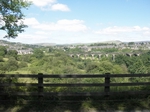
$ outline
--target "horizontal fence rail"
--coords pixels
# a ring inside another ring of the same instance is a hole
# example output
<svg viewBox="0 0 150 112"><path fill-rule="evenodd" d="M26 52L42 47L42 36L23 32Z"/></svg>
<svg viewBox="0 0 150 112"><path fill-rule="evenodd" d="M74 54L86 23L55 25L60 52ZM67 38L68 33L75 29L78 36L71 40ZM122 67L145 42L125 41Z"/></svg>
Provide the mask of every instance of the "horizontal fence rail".
<svg viewBox="0 0 150 112"><path fill-rule="evenodd" d="M107 74L101 74L103 75L97 74L89 74L75 75L77 74L71 75L55 75L45 74L39 73L38 75L36 74L28 75L30 74L16 74L18 75L10 74L0 74L0 84L0 89L6 87L21 87L19 86L28 87L35 87L37 88L35 92L19 92L15 91L8 94L19 96L40 96L38 97L45 96L85 96L105 96L121 94L129 94L133 95L138 94L150 94L150 90L134 91L123 91L115 92L111 91L110 87L129 86L150 86L150 82L135 82L125 83L127 82L121 83L111 83L111 78L124 78L128 77L133 78L133 77L137 78L148 77L150 78L150 74ZM77 92L44 92L44 87L69 87L67 88L76 87L103 87L105 91L101 92L79 92L81 93ZM91 79L95 78L104 79L104 83L64 83L44 83L43 79L48 79L55 78L59 79L68 78L80 78L78 79L87 78L91 78ZM38 81L36 82L38 83L13 83L11 80L11 78L33 78ZM2 90L0 90L0 95L6 95L6 92ZM10 80L5 82L2 81L1 80L1 79L6 78L7 78Z"/></svg>
<svg viewBox="0 0 150 112"><path fill-rule="evenodd" d="M122 77L120 78L127 77L150 77L150 74L84 74L78 75L74 74L70 75L63 75L55 74L57 75L45 74L41 75L37 74L39 75L35 74L30 75L28 74L16 74L18 75L10 74L0 74L0 77L4 78L5 77L10 78L8 77L21 78L41 78L39 77L46 78L105 78L107 76L111 78L117 78Z"/></svg>

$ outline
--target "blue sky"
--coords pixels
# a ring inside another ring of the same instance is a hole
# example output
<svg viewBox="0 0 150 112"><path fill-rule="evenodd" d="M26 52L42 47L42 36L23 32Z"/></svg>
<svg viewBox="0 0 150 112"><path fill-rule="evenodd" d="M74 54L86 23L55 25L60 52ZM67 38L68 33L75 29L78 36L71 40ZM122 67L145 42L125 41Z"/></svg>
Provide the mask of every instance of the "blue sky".
<svg viewBox="0 0 150 112"><path fill-rule="evenodd" d="M20 34L16 39L11 39L8 41L12 41L26 43L55 43L60 44L83 43L101 42L105 41L118 40L126 42L133 41L150 41L150 0L30 0L33 4L28 9L23 11L26 16L24 23L28 25L28 28L26 28L24 33ZM0 38L2 38L5 33L1 31Z"/></svg>

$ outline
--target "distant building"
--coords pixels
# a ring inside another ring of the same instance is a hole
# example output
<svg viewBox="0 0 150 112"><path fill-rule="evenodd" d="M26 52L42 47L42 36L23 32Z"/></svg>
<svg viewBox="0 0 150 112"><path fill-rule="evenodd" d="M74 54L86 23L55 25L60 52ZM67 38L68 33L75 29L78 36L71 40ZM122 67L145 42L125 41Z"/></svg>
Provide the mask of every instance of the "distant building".
<svg viewBox="0 0 150 112"><path fill-rule="evenodd" d="M30 49L26 49L28 50L17 50L18 54L19 55L32 54L33 54L33 51Z"/></svg>

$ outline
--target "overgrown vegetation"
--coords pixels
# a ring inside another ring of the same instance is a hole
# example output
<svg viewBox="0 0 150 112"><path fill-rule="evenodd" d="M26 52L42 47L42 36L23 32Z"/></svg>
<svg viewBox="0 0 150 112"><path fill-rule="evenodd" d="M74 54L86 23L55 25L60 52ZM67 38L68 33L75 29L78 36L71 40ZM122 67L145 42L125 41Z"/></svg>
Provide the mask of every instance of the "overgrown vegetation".
<svg viewBox="0 0 150 112"><path fill-rule="evenodd" d="M90 56L85 59L84 60L84 56L77 57L77 56L73 57L69 56L69 51L65 51L57 49L49 48L47 51L47 48L35 48L33 54L18 55L16 50L7 50L7 48L3 46L0 46L0 73L7 73L5 74L12 73L18 73L23 74L26 70L26 73L33 74L37 73L56 74L103 74L107 73L116 74L145 74L150 73L150 51L145 52L138 56L131 56L123 55L119 54L115 55L115 59L113 61L112 56L105 57L107 56L101 56L101 58L94 56L94 58L90 58L92 57ZM106 52L106 54L108 50L104 49L100 51L102 52Z"/></svg>
<svg viewBox="0 0 150 112"><path fill-rule="evenodd" d="M18 55L16 50L7 50L7 48L3 46L0 46L0 74L36 74L40 73L49 74L94 74L92 75L109 73L112 74L146 74L150 73L150 51L146 51L138 56L134 56L134 55L130 57L126 55L120 55L122 54L115 55L115 60L112 59L112 55L107 57L108 56L101 56L101 58L96 56L92 57L90 55L85 59L83 55L79 56L81 57L76 56L72 57L68 54L73 53L74 49L70 50L68 49L65 51L60 49L56 49L51 47L47 48L48 47L33 47L33 54ZM45 87L43 92L69 92L67 91L74 92L99 92L105 89L101 87L77 87L73 88L59 87ZM71 78L73 79L44 79L44 83L103 83L105 79L77 79ZM98 110L102 109L105 110L110 107L109 102L99 101L102 103L101 108L98 108L99 104L97 101L97 104L92 101L94 100L90 98L88 99L83 99L81 104L79 110L84 110L94 107ZM150 80L149 78L112 78L110 83L136 82L149 82ZM30 88L22 87L13 87L9 88L0 88L3 91L7 92L9 96L12 96L9 93L16 91L21 92L33 92L37 91L37 87L28 87ZM112 87L110 91L139 90L148 90L150 87L140 86L135 87ZM12 82L33 83L37 83L37 79L15 79L17 78L9 79L1 79L2 82ZM120 106L118 102L114 104L114 108L124 110L129 109L129 105L126 109L124 106ZM145 100L140 103L147 102L144 106L149 109L149 104L149 100ZM23 102L22 98L12 97L12 99L16 99L16 101ZM58 103L61 98L56 97L55 100L56 101L54 104ZM103 52L108 53L109 49L104 49L100 51ZM111 52L121 52L120 50L116 49ZM83 52L79 49L75 49L75 52ZM48 103L43 103L43 109L47 104ZM134 102L136 109L138 106L134 100ZM121 105L126 105L123 100ZM33 97L28 99L34 99ZM30 106L24 108L28 108L31 106L27 105ZM38 107L34 110L39 109ZM132 99L132 97L128 99ZM47 98L50 99L52 98ZM111 104L112 106L112 101ZM37 103L32 103L35 104ZM59 107L62 108L64 107Z"/></svg>
<svg viewBox="0 0 150 112"><path fill-rule="evenodd" d="M120 55L122 54L115 55L115 60L112 59L112 56L101 56L101 58L96 57L92 58L88 55L86 59L83 56L77 57L78 56L72 57L68 54L71 52L72 54L72 51L64 51L60 49L56 49L51 47L47 48L48 47L42 47L36 48L38 47L32 48L34 49L33 54L30 54L18 55L16 50L7 50L7 48L3 46L0 46L0 73L3 74L36 74L40 73L47 74L93 74L103 74L107 73L114 74L146 74L150 73L150 51L145 52L138 56L134 56L130 57L126 55ZM55 80L57 79L51 80L48 79L43 81L48 82L63 82L61 83L70 82L81 82L96 83L96 80L99 84L104 82L104 80L90 79L77 80L73 79L67 80ZM138 82L143 81L148 82L150 79L148 78L140 78L142 79L136 78L120 78L119 80L117 79L111 79L111 82ZM117 88L113 88L114 90L118 90L122 88L118 87ZM102 52L106 52L107 54L107 50L103 48ZM134 88L129 88L130 91ZM30 80L31 82L35 80ZM140 88L138 89L144 89L142 88L144 87ZM89 92L92 88L88 90ZM59 89L60 91L64 89ZM83 88L86 90L88 89ZM120 52L119 49L118 52ZM49 91L48 88L47 91ZM56 91L58 91L57 88Z"/></svg>

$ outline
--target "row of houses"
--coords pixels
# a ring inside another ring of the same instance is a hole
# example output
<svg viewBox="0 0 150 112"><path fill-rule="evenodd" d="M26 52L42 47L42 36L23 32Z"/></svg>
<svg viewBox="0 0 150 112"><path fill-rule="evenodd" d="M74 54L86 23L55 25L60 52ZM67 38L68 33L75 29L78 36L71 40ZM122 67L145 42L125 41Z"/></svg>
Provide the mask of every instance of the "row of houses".
<svg viewBox="0 0 150 112"><path fill-rule="evenodd" d="M140 43L136 42L137 43L131 43L133 44L126 43L114 44L110 44L98 46L94 45L96 46L85 45L81 45L75 46L72 45L64 46L70 49L73 49L77 47L81 49L86 52L92 51L92 49L98 49L113 48L117 48L123 50L121 49L125 49L140 50L150 50L150 42L138 42ZM61 46L62 48L64 47L62 46Z"/></svg>
<svg viewBox="0 0 150 112"><path fill-rule="evenodd" d="M33 54L33 49L31 48L25 48L22 44L18 43L12 44L5 42L2 40L0 40L0 44L1 46L5 46L9 52L9 50L16 50L18 53L18 55L31 54Z"/></svg>
<svg viewBox="0 0 150 112"><path fill-rule="evenodd" d="M17 50L18 54L19 55L32 54L33 54L33 50L27 49L25 50Z"/></svg>

